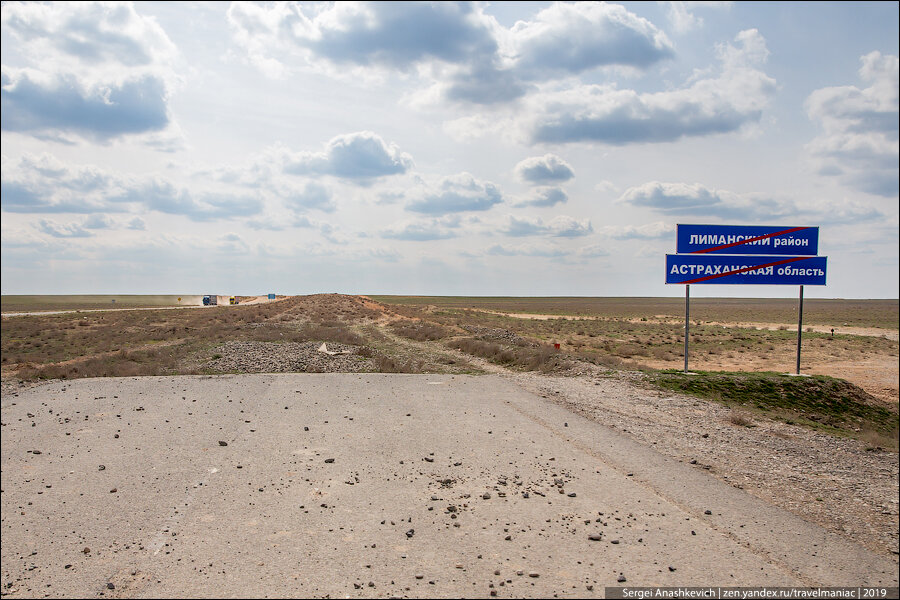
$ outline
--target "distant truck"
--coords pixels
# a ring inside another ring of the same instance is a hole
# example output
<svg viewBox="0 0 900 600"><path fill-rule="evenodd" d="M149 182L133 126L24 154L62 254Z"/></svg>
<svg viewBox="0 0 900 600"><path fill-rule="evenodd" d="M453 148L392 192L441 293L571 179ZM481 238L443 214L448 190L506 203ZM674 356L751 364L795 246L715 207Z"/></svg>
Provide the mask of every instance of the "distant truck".
<svg viewBox="0 0 900 600"><path fill-rule="evenodd" d="M203 295L203 305L206 306L217 305L217 295Z"/></svg>
<svg viewBox="0 0 900 600"><path fill-rule="evenodd" d="M238 302L235 296L231 296L229 299L229 303L230 305L234 305L238 304Z"/></svg>

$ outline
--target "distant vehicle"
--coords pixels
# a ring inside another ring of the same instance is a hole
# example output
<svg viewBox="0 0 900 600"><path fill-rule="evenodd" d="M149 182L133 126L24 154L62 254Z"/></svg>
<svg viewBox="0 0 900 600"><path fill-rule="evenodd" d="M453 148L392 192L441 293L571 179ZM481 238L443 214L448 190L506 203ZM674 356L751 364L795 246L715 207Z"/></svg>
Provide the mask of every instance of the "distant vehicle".
<svg viewBox="0 0 900 600"><path fill-rule="evenodd" d="M231 296L229 299L229 303L230 305L234 305L238 304L237 300L236 300L235 296Z"/></svg>
<svg viewBox="0 0 900 600"><path fill-rule="evenodd" d="M217 305L217 295L204 295L203 298L203 306Z"/></svg>

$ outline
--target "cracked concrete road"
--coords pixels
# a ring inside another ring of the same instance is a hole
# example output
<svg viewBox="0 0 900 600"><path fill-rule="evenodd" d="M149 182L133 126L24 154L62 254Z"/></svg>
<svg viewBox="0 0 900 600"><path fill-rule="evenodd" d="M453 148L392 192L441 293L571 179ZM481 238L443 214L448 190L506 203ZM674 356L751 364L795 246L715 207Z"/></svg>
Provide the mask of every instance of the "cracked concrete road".
<svg viewBox="0 0 900 600"><path fill-rule="evenodd" d="M387 597L601 597L605 586L791 586L898 585L897 564L621 435L519 388L502 377L375 374L288 374L98 379L51 383L2 397L2 594L11 597Z"/></svg>

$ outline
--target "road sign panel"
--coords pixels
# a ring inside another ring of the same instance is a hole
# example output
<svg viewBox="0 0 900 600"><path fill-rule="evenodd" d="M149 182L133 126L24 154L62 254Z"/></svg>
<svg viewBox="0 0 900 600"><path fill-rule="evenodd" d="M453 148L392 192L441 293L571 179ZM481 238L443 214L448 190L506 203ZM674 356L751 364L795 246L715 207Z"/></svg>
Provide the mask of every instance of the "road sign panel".
<svg viewBox="0 0 900 600"><path fill-rule="evenodd" d="M791 285L826 285L826 275L827 257L819 256L728 256L709 254L666 254L666 284L674 284Z"/></svg>
<svg viewBox="0 0 900 600"><path fill-rule="evenodd" d="M677 224L677 254L722 254L759 255L816 255L818 251L818 227L760 226L725 225L693 225Z"/></svg>

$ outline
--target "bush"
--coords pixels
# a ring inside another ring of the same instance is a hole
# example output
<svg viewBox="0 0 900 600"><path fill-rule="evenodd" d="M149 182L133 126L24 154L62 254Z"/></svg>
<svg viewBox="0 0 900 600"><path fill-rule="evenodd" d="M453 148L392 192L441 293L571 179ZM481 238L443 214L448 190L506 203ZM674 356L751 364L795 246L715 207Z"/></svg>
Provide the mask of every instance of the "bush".
<svg viewBox="0 0 900 600"><path fill-rule="evenodd" d="M432 323L422 322L396 322L391 324L391 329L397 334L416 341L432 341L441 339L448 336L447 330L440 326Z"/></svg>
<svg viewBox="0 0 900 600"><path fill-rule="evenodd" d="M448 346L469 354L486 359L493 363L521 368L528 370L538 370L546 372L565 367L570 364L561 358L559 351L549 345L543 345L536 347L518 347L514 349L508 348L496 343L470 338L463 338L449 342Z"/></svg>

